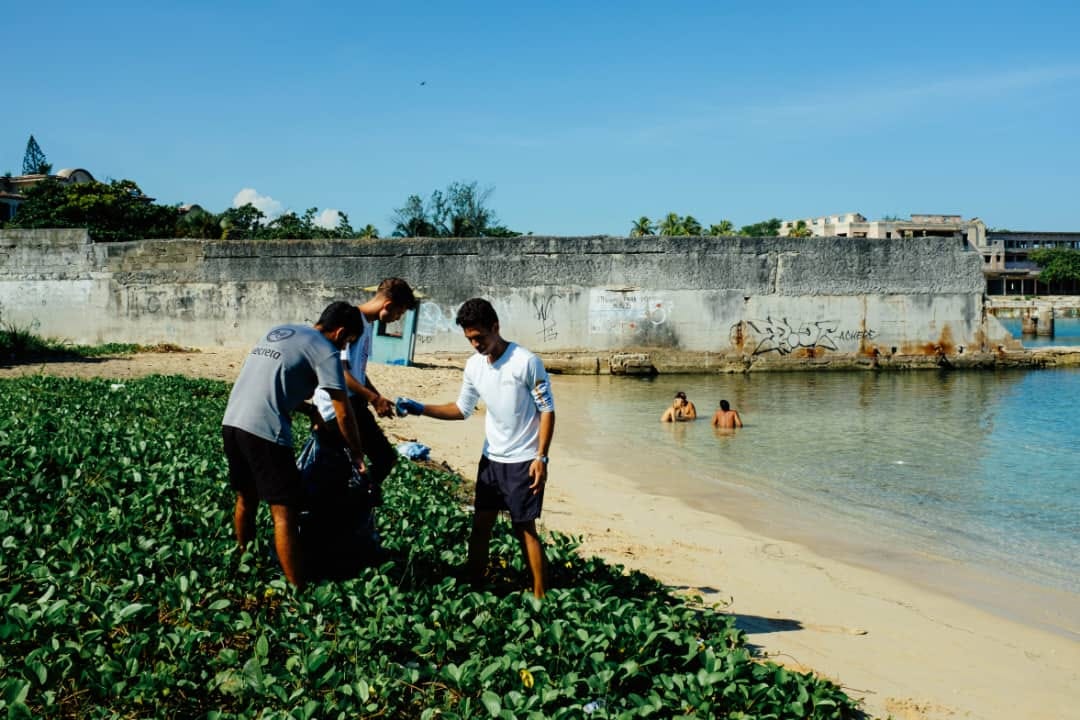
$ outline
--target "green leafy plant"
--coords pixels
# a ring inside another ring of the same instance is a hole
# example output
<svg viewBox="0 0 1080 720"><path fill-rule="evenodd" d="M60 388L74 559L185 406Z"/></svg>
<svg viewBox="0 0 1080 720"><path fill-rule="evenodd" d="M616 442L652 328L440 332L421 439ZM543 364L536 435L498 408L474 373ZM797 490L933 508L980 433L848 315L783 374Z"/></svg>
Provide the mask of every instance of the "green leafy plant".
<svg viewBox="0 0 1080 720"><path fill-rule="evenodd" d="M463 560L470 519L455 499L461 479L401 461L387 481L379 521L386 551L356 578L293 591L268 553L269 517L264 506L259 517L259 540L248 553L237 552L231 529L233 496L227 482L219 427L230 387L220 382L160 376L118 382L40 377L0 380L0 711L11 718L473 718L632 718L636 717L857 718L856 703L826 680L755 659L730 615L674 595L652 578L578 553L578 539L558 534L546 538L553 589L542 603L520 589L520 554L509 532L496 531L489 580L479 588L461 584L449 572Z"/></svg>

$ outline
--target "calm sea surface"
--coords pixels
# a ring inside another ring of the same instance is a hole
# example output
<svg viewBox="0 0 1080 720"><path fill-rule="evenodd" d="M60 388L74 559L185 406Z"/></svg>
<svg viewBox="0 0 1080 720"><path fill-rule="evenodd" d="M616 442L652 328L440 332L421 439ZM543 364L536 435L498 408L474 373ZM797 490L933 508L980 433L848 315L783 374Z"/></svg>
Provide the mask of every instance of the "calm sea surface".
<svg viewBox="0 0 1080 720"><path fill-rule="evenodd" d="M1055 329L1054 337L1042 337L1036 336L1022 337L1022 321L1018 318L998 318L999 322L1015 337L1021 339L1023 344L1027 347L1054 346L1080 346L1080 318L1057 318L1054 323Z"/></svg>
<svg viewBox="0 0 1080 720"><path fill-rule="evenodd" d="M1080 593L1080 369L1034 371L761 373L744 375L662 376L650 380L608 377L558 377L555 382L558 422L556 445L567 441L585 458L602 462L650 492L676 495L695 505L707 506L740 495L758 505L804 521L806 532L864 548L871 565L874 557L937 558L941 576L966 568L1065 593ZM700 418L696 423L662 424L658 419L677 389L685 391L698 408ZM746 427L729 435L712 430L709 420L721 397L729 400L743 417ZM721 505L717 511L745 521Z"/></svg>

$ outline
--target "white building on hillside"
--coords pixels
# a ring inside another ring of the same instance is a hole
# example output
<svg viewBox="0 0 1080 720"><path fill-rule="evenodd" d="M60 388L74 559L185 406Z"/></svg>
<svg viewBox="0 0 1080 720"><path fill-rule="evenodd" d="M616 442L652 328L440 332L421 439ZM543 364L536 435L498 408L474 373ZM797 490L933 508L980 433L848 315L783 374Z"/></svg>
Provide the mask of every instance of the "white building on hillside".
<svg viewBox="0 0 1080 720"><path fill-rule="evenodd" d="M963 237L973 247L982 250L986 248L986 226L978 217L966 221L959 215L931 214L913 214L908 220L898 219L868 220L860 213L853 212L824 216L783 221L779 233L782 237L788 235L802 221L813 236L828 237L894 238L939 236L948 237Z"/></svg>

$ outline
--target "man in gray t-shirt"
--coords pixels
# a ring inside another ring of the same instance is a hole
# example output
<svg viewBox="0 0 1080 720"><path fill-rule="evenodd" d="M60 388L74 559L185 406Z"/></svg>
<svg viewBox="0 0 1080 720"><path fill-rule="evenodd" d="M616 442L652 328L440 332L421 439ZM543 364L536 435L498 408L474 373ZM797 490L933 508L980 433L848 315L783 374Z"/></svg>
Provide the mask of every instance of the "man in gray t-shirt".
<svg viewBox="0 0 1080 720"><path fill-rule="evenodd" d="M249 354L233 387L224 416L222 432L232 487L237 493L233 524L241 550L254 538L256 509L260 501L269 502L274 524L275 547L285 575L297 587L303 584L297 529L298 504L302 488L292 449L291 413L301 408L319 386L326 389L336 412L336 422L361 472L364 454L355 419L347 402L346 385L339 357L341 348L358 339L364 328L360 311L350 303L334 302L324 310L314 328L302 325L281 325L270 330Z"/></svg>

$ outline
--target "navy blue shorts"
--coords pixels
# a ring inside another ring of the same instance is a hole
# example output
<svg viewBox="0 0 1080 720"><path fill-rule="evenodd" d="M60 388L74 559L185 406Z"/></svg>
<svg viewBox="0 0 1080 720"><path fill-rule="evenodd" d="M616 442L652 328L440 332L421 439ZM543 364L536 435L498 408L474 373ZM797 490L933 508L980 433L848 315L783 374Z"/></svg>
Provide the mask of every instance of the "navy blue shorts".
<svg viewBox="0 0 1080 720"><path fill-rule="evenodd" d="M225 452L229 469L230 483L233 490L245 495L253 495L270 504L297 507L302 497L303 485L292 448L274 443L235 427L223 426L222 431Z"/></svg>
<svg viewBox="0 0 1080 720"><path fill-rule="evenodd" d="M482 457L480 461L477 475L474 508L478 511L497 511L508 510L512 522L517 523L529 522L540 517L544 493L543 486L535 495L530 489L531 479L528 472L532 461L513 463L501 463Z"/></svg>

